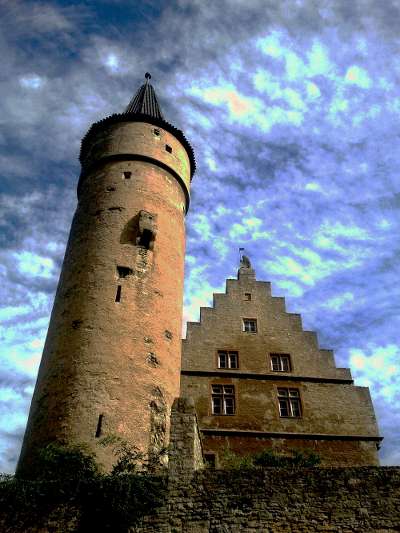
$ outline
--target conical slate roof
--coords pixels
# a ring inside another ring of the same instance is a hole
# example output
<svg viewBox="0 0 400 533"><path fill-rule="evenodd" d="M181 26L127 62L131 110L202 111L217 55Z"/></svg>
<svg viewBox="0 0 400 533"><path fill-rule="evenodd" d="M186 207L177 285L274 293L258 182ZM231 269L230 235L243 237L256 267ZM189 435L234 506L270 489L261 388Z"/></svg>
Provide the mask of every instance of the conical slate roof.
<svg viewBox="0 0 400 533"><path fill-rule="evenodd" d="M195 156L192 148L182 131L177 128L165 120L160 107L153 87L149 82L151 75L146 73L146 82L139 89L123 113L118 114L114 114L94 123L90 128L82 140L80 154L79 158L82 165L82 173L86 173L86 159L91 149L93 136L103 129L112 124L124 122L146 122L165 129L177 138L183 145L187 151L190 162L190 172L192 178L196 168Z"/></svg>
<svg viewBox="0 0 400 533"><path fill-rule="evenodd" d="M125 110L125 113L139 113L163 120L164 118L159 105L154 88L149 82L151 76L148 72L145 74L146 82L139 89L136 94L132 99Z"/></svg>

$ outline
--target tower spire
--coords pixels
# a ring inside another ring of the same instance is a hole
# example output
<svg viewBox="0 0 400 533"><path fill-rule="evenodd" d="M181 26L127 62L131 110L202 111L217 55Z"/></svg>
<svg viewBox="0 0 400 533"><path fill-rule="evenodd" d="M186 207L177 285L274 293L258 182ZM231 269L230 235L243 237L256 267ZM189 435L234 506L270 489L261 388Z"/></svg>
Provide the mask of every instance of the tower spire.
<svg viewBox="0 0 400 533"><path fill-rule="evenodd" d="M163 120L164 118L153 87L149 81L151 78L151 74L146 71L145 77L146 81L139 89L130 102L125 110L125 114L140 114L147 115L151 117Z"/></svg>

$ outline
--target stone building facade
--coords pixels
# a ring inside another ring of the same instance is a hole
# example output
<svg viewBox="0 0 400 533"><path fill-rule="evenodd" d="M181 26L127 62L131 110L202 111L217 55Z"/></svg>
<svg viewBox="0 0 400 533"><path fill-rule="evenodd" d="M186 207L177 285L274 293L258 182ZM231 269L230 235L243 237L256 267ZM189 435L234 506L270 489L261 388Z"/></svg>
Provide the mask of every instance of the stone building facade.
<svg viewBox="0 0 400 533"><path fill-rule="evenodd" d="M272 297L269 283L257 281L249 260L243 260L237 280L227 280L227 294L214 294L214 307L201 309L201 323L189 323L181 360L181 337L185 242L185 216L189 206L191 179L195 169L194 153L183 133L164 120L149 76L123 113L114 115L92 125L82 143L80 158L82 170L78 185L78 203L72 225L29 416L18 468L21 475L33 473L35 451L53 441L65 444L84 444L95 453L106 469L110 469L114 461L112 449L98 446L100 437L110 435L122 438L146 454L155 454L169 443L172 404L177 397L192 397L199 428L192 431L200 436L195 448L218 466L225 448L240 454L256 452L266 448L285 453L293 449L317 451L325 465L376 465L379 435L368 389L354 386L349 370L335 367L332 351L319 349L315 333L303 331L299 315L286 313L283 298Z"/></svg>
<svg viewBox="0 0 400 533"><path fill-rule="evenodd" d="M181 395L193 398L199 422L205 456L212 463L220 466L226 449L239 454L252 454L267 448L279 453L288 453L292 450L315 452L320 456L323 465L349 466L378 465L377 452L380 438L368 388L354 386L349 368L336 368L332 351L319 348L316 333L303 330L300 315L286 312L284 298L272 297L270 284L257 279L246 257L238 271L238 279L227 279L225 294L214 294L213 308L201 308L200 323L188 323L187 338L183 341L181 381Z"/></svg>

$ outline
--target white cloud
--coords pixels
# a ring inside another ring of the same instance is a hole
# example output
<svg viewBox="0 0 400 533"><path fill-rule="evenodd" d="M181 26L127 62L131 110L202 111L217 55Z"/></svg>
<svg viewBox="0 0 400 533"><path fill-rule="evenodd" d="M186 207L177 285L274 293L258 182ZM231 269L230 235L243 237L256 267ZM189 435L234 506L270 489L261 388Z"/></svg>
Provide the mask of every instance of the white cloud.
<svg viewBox="0 0 400 533"><path fill-rule="evenodd" d="M395 396L400 391L400 346L392 344L382 345L369 345L366 349L352 348L349 350L351 367L354 368L354 373L357 380L357 384L364 386L371 386L373 394L375 398L390 402L394 400Z"/></svg>
<svg viewBox="0 0 400 533"><path fill-rule="evenodd" d="M353 65L347 69L345 76L345 82L351 85L355 85L361 88L366 89L370 88L372 83L367 71L364 69L355 65Z"/></svg>
<svg viewBox="0 0 400 533"><path fill-rule="evenodd" d="M36 90L41 88L45 82L45 80L41 77L40 76L35 74L30 74L32 75L28 75L20 77L19 80L20 85L25 88L32 89Z"/></svg>
<svg viewBox="0 0 400 533"><path fill-rule="evenodd" d="M17 261L17 267L21 274L25 274L32 277L37 276L47 278L51 278L53 274L54 264L53 260L50 258L42 257L34 253L26 251L22 251L14 254L14 256Z"/></svg>

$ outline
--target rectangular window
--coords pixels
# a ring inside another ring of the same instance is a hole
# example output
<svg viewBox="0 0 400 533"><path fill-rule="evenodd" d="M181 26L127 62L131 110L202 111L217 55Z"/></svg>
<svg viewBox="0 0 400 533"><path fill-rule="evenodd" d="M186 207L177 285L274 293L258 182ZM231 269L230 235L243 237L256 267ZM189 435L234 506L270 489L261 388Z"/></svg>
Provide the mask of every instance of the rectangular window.
<svg viewBox="0 0 400 533"><path fill-rule="evenodd" d="M233 369L237 369L238 367L238 352L236 351L218 351L218 368Z"/></svg>
<svg viewBox="0 0 400 533"><path fill-rule="evenodd" d="M251 301L251 293L245 293L244 296L244 300L247 301Z"/></svg>
<svg viewBox="0 0 400 533"><path fill-rule="evenodd" d="M301 417L302 412L301 409L301 404L299 390L297 389L282 388L278 388L278 399L279 405L280 417L286 417L297 418Z"/></svg>
<svg viewBox="0 0 400 533"><path fill-rule="evenodd" d="M124 171L123 174L123 178L126 179L130 179L132 175L132 172L128 171Z"/></svg>
<svg viewBox="0 0 400 533"><path fill-rule="evenodd" d="M216 467L216 457L214 453L204 453L204 457L205 463L207 468L211 469L215 469Z"/></svg>
<svg viewBox="0 0 400 533"><path fill-rule="evenodd" d="M245 318L244 320L243 318L243 330L244 332L255 333L257 332L257 320L255 319L249 319Z"/></svg>
<svg viewBox="0 0 400 533"><path fill-rule="evenodd" d="M288 354L270 354L271 366L271 370L275 372L291 372L291 368L290 355Z"/></svg>
<svg viewBox="0 0 400 533"><path fill-rule="evenodd" d="M212 385L212 413L216 415L235 415L235 404L234 385Z"/></svg>

